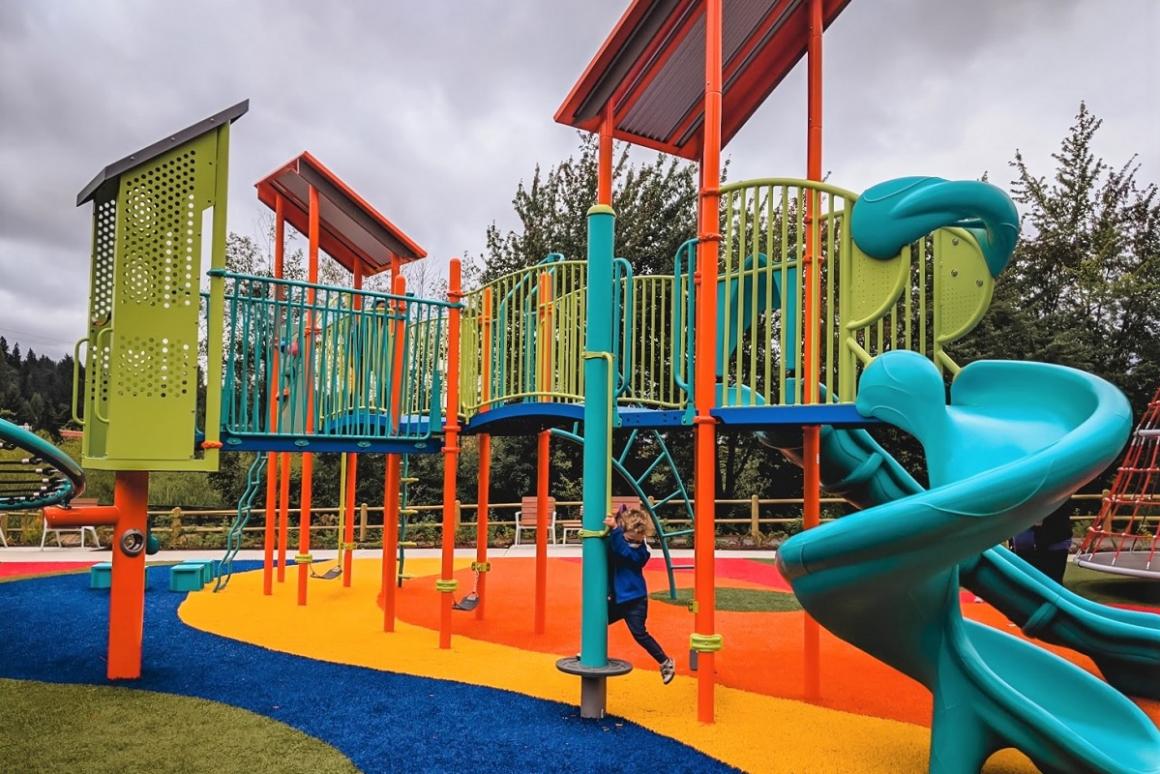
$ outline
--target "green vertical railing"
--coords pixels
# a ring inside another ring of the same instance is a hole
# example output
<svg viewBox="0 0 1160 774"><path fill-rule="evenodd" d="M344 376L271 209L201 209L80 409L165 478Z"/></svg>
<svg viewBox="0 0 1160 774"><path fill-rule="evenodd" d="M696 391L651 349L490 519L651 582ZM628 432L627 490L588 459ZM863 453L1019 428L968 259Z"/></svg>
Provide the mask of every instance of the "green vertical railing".
<svg viewBox="0 0 1160 774"><path fill-rule="evenodd" d="M952 372L958 368L945 348L974 326L990 301L990 284L951 283L961 268L984 261L974 237L962 229L940 229L906 248L892 260L876 260L862 253L851 240L847 221L857 195L829 184L789 179L741 181L722 187L722 243L720 259L718 373L732 405L789 405L801 403L804 329L802 317L808 288L802 283L807 244L814 244L818 270L811 274L820 324L815 375L825 394L840 402L853 402L861 369L879 354L898 348L919 352Z"/></svg>
<svg viewBox="0 0 1160 774"><path fill-rule="evenodd" d="M820 321L814 365L822 392L838 402L853 402L861 370L877 355L897 348L920 352L951 373L959 369L946 348L972 328L991 301L991 280L973 270L984 260L975 238L963 229L940 229L908 246L890 260L873 259L860 251L851 239L847 222L858 195L830 184L790 179L763 179L723 185L718 300L717 374L723 386L724 400L734 406L792 405L802 402L805 297L812 292ZM469 417L482 407L481 365L489 358L492 377L488 406L517 402L583 402L582 345L586 323L583 263L555 256L491 282L491 314L484 320L481 288L467 295L463 328L462 411ZM619 404L665 409L688 409L693 369L695 240L688 240L674 255L674 275L633 275L626 259L613 261L615 395ZM812 243L819 269L811 273L813 288L805 287L804 255ZM491 351L480 351L483 325L491 325Z"/></svg>
<svg viewBox="0 0 1160 774"><path fill-rule="evenodd" d="M584 262L566 260L554 253L539 264L506 275L465 295L461 329L461 409L468 418L481 409L517 402L548 401L580 403L584 400L583 377L583 336L587 293ZM482 379L484 359L490 360L491 383L488 400L483 400ZM490 324L491 344L487 352L482 351L482 329ZM483 298L485 289L490 291L492 302L488 316L484 314Z"/></svg>

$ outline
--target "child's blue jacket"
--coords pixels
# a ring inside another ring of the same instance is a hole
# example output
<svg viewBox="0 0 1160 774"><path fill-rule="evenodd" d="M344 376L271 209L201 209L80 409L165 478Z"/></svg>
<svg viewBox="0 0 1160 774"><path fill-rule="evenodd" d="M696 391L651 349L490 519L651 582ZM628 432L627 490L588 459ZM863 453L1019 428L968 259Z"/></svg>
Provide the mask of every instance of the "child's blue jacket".
<svg viewBox="0 0 1160 774"><path fill-rule="evenodd" d="M606 542L609 549L609 564L610 580L609 597L612 602L620 604L647 596L647 588L642 571L651 556L646 544L634 547L625 539L623 529L617 526L609 532Z"/></svg>

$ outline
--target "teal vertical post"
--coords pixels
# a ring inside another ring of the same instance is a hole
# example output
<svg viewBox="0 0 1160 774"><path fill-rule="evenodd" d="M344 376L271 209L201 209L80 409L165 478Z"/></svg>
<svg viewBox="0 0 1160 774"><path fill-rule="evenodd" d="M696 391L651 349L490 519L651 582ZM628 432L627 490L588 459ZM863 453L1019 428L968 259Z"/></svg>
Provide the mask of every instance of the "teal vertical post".
<svg viewBox="0 0 1160 774"><path fill-rule="evenodd" d="M585 388L583 472L583 529L590 534L602 530L609 501L612 414L613 346L613 314L611 289L614 248L615 213L611 206L598 204L588 210L587 297L587 321L584 370ZM583 540L582 584L581 667L603 667L607 664L608 588L607 555L604 542L596 537Z"/></svg>

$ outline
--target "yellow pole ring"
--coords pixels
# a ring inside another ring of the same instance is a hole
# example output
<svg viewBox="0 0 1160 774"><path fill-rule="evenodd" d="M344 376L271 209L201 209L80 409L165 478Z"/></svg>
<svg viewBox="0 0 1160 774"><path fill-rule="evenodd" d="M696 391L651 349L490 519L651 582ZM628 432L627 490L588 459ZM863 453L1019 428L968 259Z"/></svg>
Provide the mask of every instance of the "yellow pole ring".
<svg viewBox="0 0 1160 774"><path fill-rule="evenodd" d="M611 531L606 527L600 530L593 530L581 529L578 531L579 537L583 539L590 538L603 538Z"/></svg>
<svg viewBox="0 0 1160 774"><path fill-rule="evenodd" d="M453 593L458 587L458 580L454 579L439 579L435 581L435 587L437 591L444 593Z"/></svg>
<svg viewBox="0 0 1160 774"><path fill-rule="evenodd" d="M479 562L474 560L471 564L472 571L482 573L491 571L491 565L490 561Z"/></svg>
<svg viewBox="0 0 1160 774"><path fill-rule="evenodd" d="M310 554L299 554L294 557L295 564L310 564L314 561Z"/></svg>
<svg viewBox="0 0 1160 774"><path fill-rule="evenodd" d="M723 636L719 634L712 634L708 635L704 634L693 633L690 637L690 648L696 652L707 653L713 653L721 650L723 646Z"/></svg>
<svg viewBox="0 0 1160 774"><path fill-rule="evenodd" d="M356 549L357 545L355 542L342 542L342 548L349 551Z"/></svg>

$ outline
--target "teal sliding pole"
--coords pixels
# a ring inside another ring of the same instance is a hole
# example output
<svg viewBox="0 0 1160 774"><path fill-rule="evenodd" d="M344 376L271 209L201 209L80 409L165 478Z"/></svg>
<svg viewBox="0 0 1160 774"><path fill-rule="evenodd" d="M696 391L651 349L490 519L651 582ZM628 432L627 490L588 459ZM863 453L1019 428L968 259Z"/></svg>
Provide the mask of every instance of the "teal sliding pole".
<svg viewBox="0 0 1160 774"><path fill-rule="evenodd" d="M609 473L612 450L611 446L613 358L613 320L612 293L604 290L613 288L612 271L614 250L615 212L610 206L598 204L588 210L587 299L587 322L584 373L585 382L583 476L583 520L582 579L581 666L602 668L607 665L607 625L608 562L605 544L595 534L601 532L609 501Z"/></svg>

